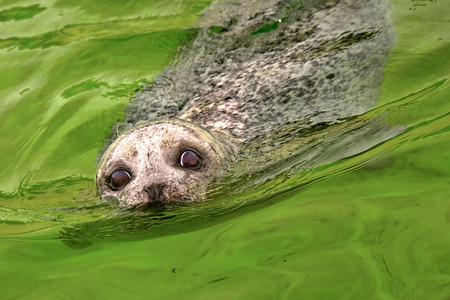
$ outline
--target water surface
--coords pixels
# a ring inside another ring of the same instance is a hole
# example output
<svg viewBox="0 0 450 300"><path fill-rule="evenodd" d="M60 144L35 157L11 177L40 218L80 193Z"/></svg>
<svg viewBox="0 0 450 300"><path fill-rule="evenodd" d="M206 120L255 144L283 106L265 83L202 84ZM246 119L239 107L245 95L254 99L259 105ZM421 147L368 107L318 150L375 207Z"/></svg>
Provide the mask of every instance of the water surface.
<svg viewBox="0 0 450 300"><path fill-rule="evenodd" d="M269 181L253 185L237 185L241 190L212 202L158 212L149 215L123 212L98 201L92 192L96 156L112 126L123 117L124 107L141 83L150 82L173 57L179 47L193 36L195 20L210 1L192 1L106 2L79 1L75 4L56 1L1 1L0 6L0 207L0 276L3 299L144 298L151 298L353 299L448 299L450 295L450 103L449 71L450 67L449 5L444 1L394 0L393 18L397 33L397 41L386 66L381 98L377 107L348 124L375 126L380 119L390 127L400 126L405 130L395 137L354 156L306 170L299 168L302 155L280 163L287 171ZM337 129L335 142L344 138Z"/></svg>

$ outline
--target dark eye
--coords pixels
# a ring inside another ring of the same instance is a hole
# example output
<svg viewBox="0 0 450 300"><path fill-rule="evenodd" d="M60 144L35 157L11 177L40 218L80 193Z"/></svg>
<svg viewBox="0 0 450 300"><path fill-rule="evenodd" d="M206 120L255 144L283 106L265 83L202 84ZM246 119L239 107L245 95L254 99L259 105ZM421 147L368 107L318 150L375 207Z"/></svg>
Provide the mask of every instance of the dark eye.
<svg viewBox="0 0 450 300"><path fill-rule="evenodd" d="M183 152L180 157L180 165L183 167L191 169L195 169L201 166L200 165L201 160L199 156L196 152L189 150L187 150Z"/></svg>
<svg viewBox="0 0 450 300"><path fill-rule="evenodd" d="M114 190L117 190L121 188L127 184L131 179L131 176L127 171L123 170L115 170L111 175L109 182L110 187Z"/></svg>

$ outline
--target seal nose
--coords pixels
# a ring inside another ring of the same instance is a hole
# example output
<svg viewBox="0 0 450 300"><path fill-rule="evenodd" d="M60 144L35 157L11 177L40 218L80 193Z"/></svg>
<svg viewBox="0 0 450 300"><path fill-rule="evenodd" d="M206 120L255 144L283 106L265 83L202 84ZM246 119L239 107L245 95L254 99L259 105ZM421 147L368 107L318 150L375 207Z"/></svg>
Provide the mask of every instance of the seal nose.
<svg viewBox="0 0 450 300"><path fill-rule="evenodd" d="M163 184L157 183L153 183L144 188L144 190L148 195L149 204L150 203L162 202L163 188L166 186Z"/></svg>

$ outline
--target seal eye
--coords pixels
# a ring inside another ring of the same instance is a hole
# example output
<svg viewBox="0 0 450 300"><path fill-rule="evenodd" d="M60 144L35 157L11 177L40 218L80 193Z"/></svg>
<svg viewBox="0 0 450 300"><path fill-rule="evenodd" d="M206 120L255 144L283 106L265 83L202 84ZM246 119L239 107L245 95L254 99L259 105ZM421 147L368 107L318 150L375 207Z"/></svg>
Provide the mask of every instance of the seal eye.
<svg viewBox="0 0 450 300"><path fill-rule="evenodd" d="M131 176L127 171L123 170L115 170L111 175L109 182L110 187L114 190L117 190L121 188L127 184L131 179Z"/></svg>
<svg viewBox="0 0 450 300"><path fill-rule="evenodd" d="M200 165L201 160L198 154L195 152L191 150L187 150L183 152L180 157L180 165L183 167L191 169L195 169L201 166Z"/></svg>

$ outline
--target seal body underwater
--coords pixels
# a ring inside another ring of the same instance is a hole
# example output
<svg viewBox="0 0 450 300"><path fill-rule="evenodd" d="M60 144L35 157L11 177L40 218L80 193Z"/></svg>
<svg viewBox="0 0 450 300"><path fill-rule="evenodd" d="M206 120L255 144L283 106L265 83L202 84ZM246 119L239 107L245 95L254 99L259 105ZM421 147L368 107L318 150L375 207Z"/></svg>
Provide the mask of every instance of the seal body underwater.
<svg viewBox="0 0 450 300"><path fill-rule="evenodd" d="M209 183L236 159L240 148L249 141L286 124L294 123L303 128L309 128L321 123L332 124L341 122L345 118L362 114L375 105L379 97L384 66L394 41L394 34L390 14L390 3L386 0L357 1L353 0L331 1L251 1L214 2L198 20L198 36L184 49L174 64L168 67L148 86L136 94L136 98L126 110L126 120L117 125L124 133L116 138L103 155L96 176L97 191L101 197L118 199L125 206L143 207L156 203L203 201Z"/></svg>

